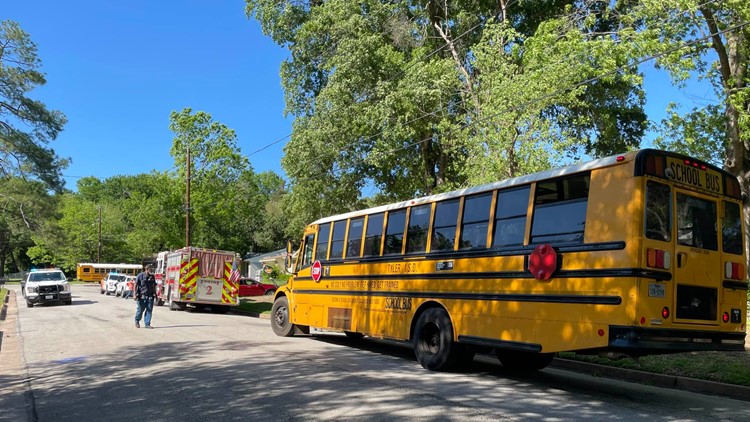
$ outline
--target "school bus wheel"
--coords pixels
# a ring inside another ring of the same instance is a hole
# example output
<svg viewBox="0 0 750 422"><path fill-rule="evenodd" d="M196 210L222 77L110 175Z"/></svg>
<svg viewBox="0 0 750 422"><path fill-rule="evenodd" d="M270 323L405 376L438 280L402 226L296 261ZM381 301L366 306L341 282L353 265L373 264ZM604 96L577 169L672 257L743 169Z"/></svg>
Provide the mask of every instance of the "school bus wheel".
<svg viewBox="0 0 750 422"><path fill-rule="evenodd" d="M500 349L496 349L496 354L501 363L507 370L515 372L528 372L540 370L549 365L554 357L554 353L539 353Z"/></svg>
<svg viewBox="0 0 750 422"><path fill-rule="evenodd" d="M453 327L449 315L443 308L433 307L424 311L417 320L413 342L416 356L418 361L426 370L445 371L453 369L461 351L459 345L453 341Z"/></svg>
<svg viewBox="0 0 750 422"><path fill-rule="evenodd" d="M279 296L275 301L272 307L271 316L271 323L273 331L277 336L290 337L294 335L295 333L294 325L290 322L289 313L289 306L287 297L283 296Z"/></svg>

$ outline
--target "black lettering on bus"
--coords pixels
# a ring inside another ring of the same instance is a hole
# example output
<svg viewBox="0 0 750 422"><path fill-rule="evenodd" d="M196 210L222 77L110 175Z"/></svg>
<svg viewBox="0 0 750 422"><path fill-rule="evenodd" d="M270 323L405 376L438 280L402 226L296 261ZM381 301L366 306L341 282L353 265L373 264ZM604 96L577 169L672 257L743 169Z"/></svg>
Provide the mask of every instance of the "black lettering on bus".
<svg viewBox="0 0 750 422"><path fill-rule="evenodd" d="M718 175L714 175L707 173L705 173L705 179L706 189L716 192L721 192L720 178Z"/></svg>
<svg viewBox="0 0 750 422"><path fill-rule="evenodd" d="M412 306L412 298L396 297L386 297L385 300L385 309L402 310L411 310Z"/></svg>

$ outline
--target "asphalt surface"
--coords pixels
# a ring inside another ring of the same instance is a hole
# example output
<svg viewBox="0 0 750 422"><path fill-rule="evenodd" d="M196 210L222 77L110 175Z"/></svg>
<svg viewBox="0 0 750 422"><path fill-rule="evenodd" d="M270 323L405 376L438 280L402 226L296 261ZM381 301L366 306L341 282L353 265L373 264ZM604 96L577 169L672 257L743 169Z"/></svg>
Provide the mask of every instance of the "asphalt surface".
<svg viewBox="0 0 750 422"><path fill-rule="evenodd" d="M750 420L750 406L744 401L620 381L550 368L533 375L520 377L507 373L495 360L480 356L470 370L459 373L436 373L422 370L409 347L396 343L366 340L354 343L340 334L281 338L273 335L266 319L195 312L171 312L164 308L155 309L154 330L133 328L133 301L99 295L96 288L74 286L74 304L70 306L46 306L29 309L11 302L5 319L0 325L3 334L0 352L0 421L177 420L183 421L226 420L438 420L455 421L540 420L652 420Z"/></svg>

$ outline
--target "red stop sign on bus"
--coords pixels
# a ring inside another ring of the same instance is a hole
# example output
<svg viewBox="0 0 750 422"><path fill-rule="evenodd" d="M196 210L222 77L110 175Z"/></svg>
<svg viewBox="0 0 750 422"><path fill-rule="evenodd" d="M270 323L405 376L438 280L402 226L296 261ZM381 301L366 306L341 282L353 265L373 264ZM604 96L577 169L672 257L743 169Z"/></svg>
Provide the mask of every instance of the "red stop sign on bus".
<svg viewBox="0 0 750 422"><path fill-rule="evenodd" d="M315 261L312 266L311 271L311 275L314 281L318 282L321 278L322 274L322 266L320 262L321 261Z"/></svg>

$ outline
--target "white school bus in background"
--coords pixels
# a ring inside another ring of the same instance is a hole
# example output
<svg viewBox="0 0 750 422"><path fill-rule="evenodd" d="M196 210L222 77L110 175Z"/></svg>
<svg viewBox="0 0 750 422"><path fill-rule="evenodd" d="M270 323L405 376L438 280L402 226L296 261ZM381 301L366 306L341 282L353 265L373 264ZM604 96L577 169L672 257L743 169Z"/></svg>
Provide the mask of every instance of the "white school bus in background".
<svg viewBox="0 0 750 422"><path fill-rule="evenodd" d="M418 361L427 369L447 370L470 361L478 350L494 349L502 364L517 369L537 370L546 366L557 352L641 355L700 350L731 351L744 350L747 290L742 197L736 177L716 167L678 154L654 150L642 150L461 190L319 219L305 229L289 283L277 291L272 311L272 328L279 336L307 333L310 327L341 331L352 337L366 336L412 341Z"/></svg>

